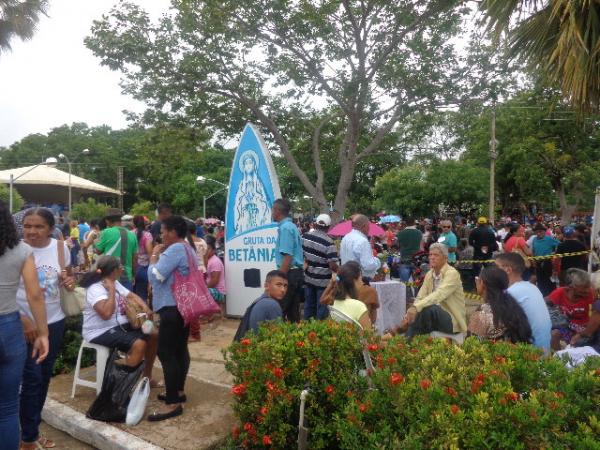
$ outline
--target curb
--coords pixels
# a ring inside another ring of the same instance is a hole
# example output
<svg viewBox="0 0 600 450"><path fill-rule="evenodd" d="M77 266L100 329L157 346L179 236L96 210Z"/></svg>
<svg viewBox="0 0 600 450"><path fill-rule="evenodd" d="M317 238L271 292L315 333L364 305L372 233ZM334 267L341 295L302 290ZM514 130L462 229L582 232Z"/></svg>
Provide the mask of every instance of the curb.
<svg viewBox="0 0 600 450"><path fill-rule="evenodd" d="M62 431L87 444L95 447L101 450L163 450L162 448L141 439L129 433L109 424L89 419L79 412L70 407L48 397L46 400L42 415L43 420L53 427Z"/></svg>

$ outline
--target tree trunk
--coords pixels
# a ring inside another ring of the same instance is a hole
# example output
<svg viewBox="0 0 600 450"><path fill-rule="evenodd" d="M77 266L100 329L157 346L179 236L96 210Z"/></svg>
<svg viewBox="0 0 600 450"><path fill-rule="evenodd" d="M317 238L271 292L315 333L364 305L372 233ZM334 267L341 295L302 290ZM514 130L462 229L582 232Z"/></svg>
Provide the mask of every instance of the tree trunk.
<svg viewBox="0 0 600 450"><path fill-rule="evenodd" d="M560 209L561 215L561 225L567 225L569 224L574 213L576 209L576 205L569 205L567 201L564 185L560 184L559 188L557 190L559 198Z"/></svg>

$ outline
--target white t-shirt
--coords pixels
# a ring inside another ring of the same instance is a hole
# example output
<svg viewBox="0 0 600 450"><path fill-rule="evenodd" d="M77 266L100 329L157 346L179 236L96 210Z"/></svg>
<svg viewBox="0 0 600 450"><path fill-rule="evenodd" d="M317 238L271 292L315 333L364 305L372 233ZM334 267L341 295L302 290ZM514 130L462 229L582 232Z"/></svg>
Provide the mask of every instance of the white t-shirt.
<svg viewBox="0 0 600 450"><path fill-rule="evenodd" d="M131 293L117 281L115 283L115 298L117 305L113 314L108 320L102 319L93 306L100 301L108 299L108 291L100 282L90 285L86 291L86 297L85 306L83 312L83 321L82 334L84 339L89 342L118 325L123 325L129 323L125 314L125 298Z"/></svg>
<svg viewBox="0 0 600 450"><path fill-rule="evenodd" d="M58 257L57 241L51 237L49 245L43 248L32 247L39 283L45 296L46 311L48 324L55 323L65 318L65 316L61 308L60 301L59 277L61 270ZM17 302L20 314L25 315L32 319L34 319L27 301L27 297L22 277L17 294ZM70 254L68 246L64 245L65 265L68 266L70 261Z"/></svg>

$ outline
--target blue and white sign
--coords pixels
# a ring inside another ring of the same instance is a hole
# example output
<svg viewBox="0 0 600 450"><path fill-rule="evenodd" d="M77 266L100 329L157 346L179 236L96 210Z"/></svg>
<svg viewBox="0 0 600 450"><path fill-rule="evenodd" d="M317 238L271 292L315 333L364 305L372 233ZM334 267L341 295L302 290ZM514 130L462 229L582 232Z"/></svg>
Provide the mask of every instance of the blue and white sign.
<svg viewBox="0 0 600 450"><path fill-rule="evenodd" d="M242 316L250 303L261 295L266 274L275 268L274 250L277 237L277 223L272 220L271 211L274 200L280 197L280 188L273 164L260 133L252 124L246 124L234 158L230 177L225 224L225 262L227 297L227 315Z"/></svg>

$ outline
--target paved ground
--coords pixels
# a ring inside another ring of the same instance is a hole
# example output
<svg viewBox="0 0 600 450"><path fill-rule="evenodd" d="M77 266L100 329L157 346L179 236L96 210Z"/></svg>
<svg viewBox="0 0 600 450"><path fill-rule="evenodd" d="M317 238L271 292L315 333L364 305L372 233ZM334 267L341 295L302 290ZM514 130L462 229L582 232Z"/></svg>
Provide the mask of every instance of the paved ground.
<svg viewBox="0 0 600 450"><path fill-rule="evenodd" d="M40 429L41 434L55 442L56 446L55 449L58 450L66 449L71 450L90 450L94 448L79 441L71 437L71 436L48 425L44 422L42 422Z"/></svg>
<svg viewBox="0 0 600 450"><path fill-rule="evenodd" d="M151 423L144 420L135 427L128 427L123 424L113 424L117 427L162 448L176 450L193 450L207 448L227 437L235 421L230 407L231 399L230 393L231 377L225 370L221 350L230 344L239 322L235 320L223 320L202 328L202 342L190 344L191 364L186 390L188 400L183 415L177 418L157 423ZM53 378L49 394L51 398L84 414L95 398L95 390L79 386L74 400L70 398L73 375L67 374ZM62 432L55 436L60 448L87 449L92 447L70 442ZM160 405L156 397L161 390L153 388L146 412L150 413ZM163 376L158 360L154 372L157 378ZM93 371L86 369L92 378Z"/></svg>

